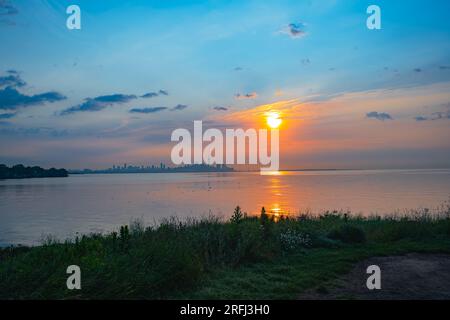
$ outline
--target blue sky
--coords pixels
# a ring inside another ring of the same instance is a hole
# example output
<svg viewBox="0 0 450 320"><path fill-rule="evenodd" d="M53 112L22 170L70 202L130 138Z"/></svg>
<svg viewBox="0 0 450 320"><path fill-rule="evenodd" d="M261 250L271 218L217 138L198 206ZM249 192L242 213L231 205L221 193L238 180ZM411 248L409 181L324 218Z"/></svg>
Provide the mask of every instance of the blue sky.
<svg viewBox="0 0 450 320"><path fill-rule="evenodd" d="M450 2L446 1L371 1L308 0L304 1L119 1L0 1L0 76L8 90L0 98L0 162L79 167L103 167L123 162L144 164L150 162L167 161L171 129L190 126L191 120L217 118L222 114L237 113L273 103L295 99L303 103L331 100L336 97L379 90L406 90L410 88L428 88L434 96L411 108L395 109L398 115L392 116L387 105L383 110L360 110L361 121L375 120L385 127L387 122L408 121L412 129L421 122L432 122L437 134L447 133L448 100L444 93L449 91L450 71ZM288 166L341 166L345 162L337 155L320 153L303 163L301 157L289 156ZM378 4L382 11L382 30L367 30L366 25L366 8L371 4ZM82 14L82 30L66 29L66 6L79 4ZM435 145L434 153L439 154L437 163L419 162L413 166L441 166L450 160L448 145ZM12 94L11 83L15 78L15 89L26 102L17 103L17 107L5 108ZM342 127L353 126L345 114L333 111L332 123L343 121ZM351 165L376 167L378 163L367 160L377 152L375 147L363 162L356 161ZM288 31L292 23L302 32L302 37L295 37ZM380 157L399 145L378 149ZM401 164L401 157L391 163L396 166ZM391 119L371 113L388 114ZM403 153L410 158L410 148Z"/></svg>

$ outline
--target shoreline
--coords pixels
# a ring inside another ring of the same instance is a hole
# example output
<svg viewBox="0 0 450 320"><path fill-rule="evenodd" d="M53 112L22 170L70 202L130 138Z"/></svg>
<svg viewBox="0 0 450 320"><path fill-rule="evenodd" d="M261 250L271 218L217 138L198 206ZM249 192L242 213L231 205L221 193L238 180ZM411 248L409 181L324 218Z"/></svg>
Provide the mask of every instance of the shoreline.
<svg viewBox="0 0 450 320"><path fill-rule="evenodd" d="M0 298L37 299L253 299L296 299L303 291L316 287L327 286L329 282L350 271L356 262L372 257L413 253L450 253L450 206L438 218L425 215L401 219L353 217L341 214L331 213L315 217L305 217L281 219L277 222L263 211L259 217L248 217L237 207L230 220L226 221L211 217L183 222L170 218L158 226L146 227L137 221L127 226L122 226L119 231L106 234L81 235L72 241L60 242L50 239L41 246L5 248L0 250L0 277L6 280L0 284ZM82 270L85 291L75 292L64 289L67 265L79 265Z"/></svg>
<svg viewBox="0 0 450 320"><path fill-rule="evenodd" d="M450 215L449 213L442 213L446 206L450 206L450 200L432 208L421 208L417 209L407 208L394 210L393 212L384 214L374 213L365 214L361 212L352 212L349 210L323 210L315 212L307 210L305 211L299 210L298 212L284 211L269 211L265 213L277 222L284 219L294 220L313 219L317 219L324 216L339 216L345 218L372 221L382 220L399 221L403 219L412 220L420 219L423 217L428 220L433 221L445 219ZM82 232L75 230L71 232L72 236L62 237L58 237L51 233L42 233L40 238L33 242L37 244L11 243L0 244L0 250L6 248L33 248L42 246L45 241L51 240L59 243L66 242L73 242L76 237L89 237L93 235L100 236L107 236L115 232L117 233L123 225L118 225L110 229L99 232ZM146 223L140 218L131 218L128 225L137 223L145 227L156 228L168 221L177 221L177 223L185 224L191 221L198 221L207 220L210 218L216 219L219 223L227 223L229 218L221 214L206 214L197 216L182 216L173 215L155 220L150 224ZM243 212L250 219L257 219L261 213L251 213Z"/></svg>

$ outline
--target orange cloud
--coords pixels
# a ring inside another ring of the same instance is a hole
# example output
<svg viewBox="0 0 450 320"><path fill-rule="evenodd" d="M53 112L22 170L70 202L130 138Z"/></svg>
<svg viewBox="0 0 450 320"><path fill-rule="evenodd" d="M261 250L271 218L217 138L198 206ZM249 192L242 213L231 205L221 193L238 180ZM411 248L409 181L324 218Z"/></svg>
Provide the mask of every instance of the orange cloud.
<svg viewBox="0 0 450 320"><path fill-rule="evenodd" d="M285 100L227 114L215 115L209 119L230 127L255 128L266 128L265 113L272 111L278 111L283 122L280 131L281 157L292 159L292 163L280 163L286 167L301 167L301 158L306 155L312 156L316 154L324 158L337 152L374 152L386 150L417 150L421 148L450 149L450 141L435 138L450 135L450 127L447 119L440 122L417 123L414 118L416 114L421 114L424 108L437 108L450 102L450 82L432 85L410 88L403 88L392 90L377 90L361 92L348 93L323 101L302 102L303 99ZM368 119L366 115L373 111L386 112L393 116L394 120L385 122ZM334 162L331 157L327 162ZM357 160L349 158L349 162Z"/></svg>

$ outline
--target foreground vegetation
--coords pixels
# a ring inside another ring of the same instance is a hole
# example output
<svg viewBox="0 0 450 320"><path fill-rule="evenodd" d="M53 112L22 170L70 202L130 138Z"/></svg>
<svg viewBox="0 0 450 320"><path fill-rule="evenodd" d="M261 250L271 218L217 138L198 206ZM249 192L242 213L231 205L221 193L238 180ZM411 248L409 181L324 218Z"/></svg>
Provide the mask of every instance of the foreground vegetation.
<svg viewBox="0 0 450 320"><path fill-rule="evenodd" d="M230 221L223 221L216 217L181 222L175 218L164 221L159 225L145 228L139 221L120 228L119 232L106 235L93 234L62 243L49 240L41 246L29 248L23 247L5 248L0 251L0 299L104 299L108 298L151 299L175 299L180 298L211 299L240 298L257 299L293 299L304 290L314 287L324 290L338 276L350 270L353 263L372 256L399 254L411 252L433 252L450 253L450 207L446 206L437 214L432 215L425 209L403 217L380 217L362 218L339 212L327 212L319 216L302 216L281 219L276 222L263 209L260 217L248 217L237 207ZM66 287L66 267L73 264L80 266L82 271L82 290L69 291Z"/></svg>

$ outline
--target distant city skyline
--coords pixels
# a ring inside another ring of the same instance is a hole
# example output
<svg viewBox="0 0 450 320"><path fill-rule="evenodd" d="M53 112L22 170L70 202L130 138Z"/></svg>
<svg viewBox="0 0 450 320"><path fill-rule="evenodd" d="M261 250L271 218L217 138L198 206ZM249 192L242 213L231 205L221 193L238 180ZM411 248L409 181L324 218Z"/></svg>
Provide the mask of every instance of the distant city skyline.
<svg viewBox="0 0 450 320"><path fill-rule="evenodd" d="M81 169L69 169L69 173L76 174L103 173L142 173L181 172L231 172L235 170L227 165L219 164L214 165L200 164L187 165L173 166L167 166L163 162L158 165L151 165L143 166L129 165L125 163L121 166L117 166L115 165L111 168L97 169L91 169L87 168Z"/></svg>
<svg viewBox="0 0 450 320"><path fill-rule="evenodd" d="M150 162L170 164L171 132L177 128L191 128L194 120L201 120L211 128L259 128L267 126L261 117L270 110L277 110L283 120L280 130L280 169L325 168L450 168L450 22L448 18L450 2L415 0L406 2L379 0L374 2L350 0L210 1L77 1L82 13L82 30L68 30L66 8L73 3L65 0L39 0L23 2L0 0L0 41L2 45L0 64L0 163L32 165L73 169L103 169L118 161L143 165ZM381 8L382 30L370 30L366 27L367 7L375 3Z"/></svg>

